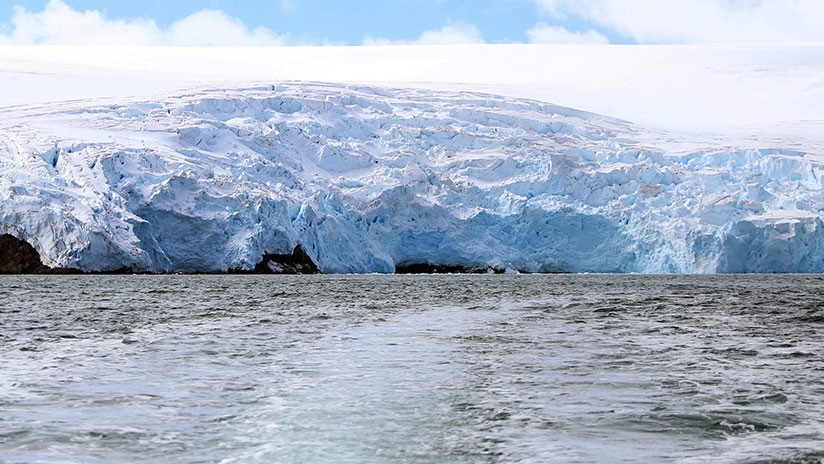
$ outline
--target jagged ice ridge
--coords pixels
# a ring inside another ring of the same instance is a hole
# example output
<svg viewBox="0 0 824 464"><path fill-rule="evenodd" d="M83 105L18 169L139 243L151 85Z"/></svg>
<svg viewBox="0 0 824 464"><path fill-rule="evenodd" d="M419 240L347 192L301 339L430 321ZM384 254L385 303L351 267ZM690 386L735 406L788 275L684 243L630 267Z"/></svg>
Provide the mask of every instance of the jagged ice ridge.
<svg viewBox="0 0 824 464"><path fill-rule="evenodd" d="M423 263L545 272L711 273L716 272L824 272L824 238L822 182L824 163L820 153L772 146L730 146L709 140L703 145L673 143L671 136L615 119L535 101L473 93L301 83L250 88L200 89L187 94L109 105L86 101L8 108L0 114L0 234L9 233L34 245L45 265L90 271L129 268L140 272L251 270L265 254L287 254L300 244L323 272L393 272L398 264Z"/></svg>

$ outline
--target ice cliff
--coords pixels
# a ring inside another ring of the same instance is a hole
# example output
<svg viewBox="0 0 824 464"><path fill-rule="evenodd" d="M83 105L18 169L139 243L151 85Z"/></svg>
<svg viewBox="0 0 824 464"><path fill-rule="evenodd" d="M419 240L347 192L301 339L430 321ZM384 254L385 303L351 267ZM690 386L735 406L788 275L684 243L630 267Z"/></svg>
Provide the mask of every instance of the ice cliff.
<svg viewBox="0 0 824 464"><path fill-rule="evenodd" d="M737 146L708 139L703 145L674 143L672 134L657 133L622 121L544 103L483 94L300 83L273 86L193 91L189 94L115 104L80 101L0 109L0 231L31 243L47 266L88 270L130 269L150 272L251 270L268 254L289 254L299 244L323 272L393 272L397 266L422 263L544 272L710 273L715 272L824 272L823 157L813 150L747 143Z"/></svg>

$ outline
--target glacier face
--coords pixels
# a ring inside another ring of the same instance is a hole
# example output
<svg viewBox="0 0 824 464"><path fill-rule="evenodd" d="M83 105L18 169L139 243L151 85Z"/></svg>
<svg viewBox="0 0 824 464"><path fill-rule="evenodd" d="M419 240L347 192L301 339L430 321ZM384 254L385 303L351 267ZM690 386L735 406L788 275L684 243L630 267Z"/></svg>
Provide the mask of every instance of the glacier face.
<svg viewBox="0 0 824 464"><path fill-rule="evenodd" d="M397 265L419 263L505 268L533 272L637 272L648 273L735 272L824 272L824 197L821 190L824 159L815 149L791 149L749 141L738 145L710 139L697 143L674 143L672 134L648 130L623 121L543 103L484 94L305 83L289 83L263 87L195 90L186 94L115 104L76 102L7 108L0 111L0 234L8 233L32 243L48 266L77 268L88 271L126 268L150 272L251 270L264 254L285 254L300 244L324 272L393 272Z"/></svg>

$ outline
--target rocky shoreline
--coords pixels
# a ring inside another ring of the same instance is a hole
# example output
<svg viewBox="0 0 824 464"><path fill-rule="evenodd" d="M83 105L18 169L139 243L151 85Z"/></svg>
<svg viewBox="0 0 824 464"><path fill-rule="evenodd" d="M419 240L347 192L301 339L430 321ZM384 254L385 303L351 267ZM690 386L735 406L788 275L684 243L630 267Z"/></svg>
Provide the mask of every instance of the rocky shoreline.
<svg viewBox="0 0 824 464"><path fill-rule="evenodd" d="M39 254L33 246L24 240L20 239L9 234L1 234L0 239L0 274L75 275L79 274L102 275L135 274L163 274L150 272L141 272L126 268L107 271L86 271L70 268L52 268L43 264ZM321 272L302 247L298 245L291 254L266 254L258 264L252 270L236 269L231 269L226 272L183 272L179 274L320 274Z"/></svg>
<svg viewBox="0 0 824 464"><path fill-rule="evenodd" d="M477 266L473 267L461 265L452 265L421 263L403 263L396 266L395 274L502 274L506 273L506 269L488 266Z"/></svg>
<svg viewBox="0 0 824 464"><path fill-rule="evenodd" d="M83 272L75 269L57 268L51 268L43 264L39 254L32 245L25 241L8 234L2 234L0 237L0 274L82 274Z"/></svg>
<svg viewBox="0 0 824 464"><path fill-rule="evenodd" d="M164 273L141 272L126 268L108 271L96 271L90 272L69 268L52 268L43 264L39 254L33 246L26 241L3 233L0 237L0 274L76 275L80 274L101 275L162 274ZM252 269L230 269L225 272L210 272L196 271L172 273L173 274L318 274L322 273L316 264L306 252L301 245L297 245L291 254L265 254L257 265ZM508 270L489 266L469 266L454 264L437 264L417 263L403 263L396 266L395 274L504 274Z"/></svg>

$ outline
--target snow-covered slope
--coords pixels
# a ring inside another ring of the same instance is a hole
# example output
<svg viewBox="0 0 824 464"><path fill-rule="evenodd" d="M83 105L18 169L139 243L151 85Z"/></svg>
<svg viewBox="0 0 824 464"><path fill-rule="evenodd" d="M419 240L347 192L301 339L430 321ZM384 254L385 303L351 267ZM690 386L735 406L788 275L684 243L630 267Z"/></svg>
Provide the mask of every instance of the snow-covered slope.
<svg viewBox="0 0 824 464"><path fill-rule="evenodd" d="M318 81L351 84L486 92L520 98L530 98L617 117L640 124L669 128L690 126L714 130L723 124L758 123L762 132L778 121L824 120L824 44L742 44L664 45L483 44L430 46L277 47L202 48L192 47L92 47L50 46L24 47L0 46L0 107L83 99L109 99L117 103L128 96L152 99L155 95L175 93L194 86L215 88L262 85L280 81Z"/></svg>
<svg viewBox="0 0 824 464"><path fill-rule="evenodd" d="M289 83L253 88L200 89L184 95L107 105L79 102L8 108L0 113L0 230L31 242L47 265L98 271L126 267L141 271L218 271L254 267L264 254L286 254L300 244L324 272L391 272L400 264L421 263L508 268L527 271L620 272L824 272L824 196L822 190L824 155L815 143L793 147L767 139L721 138L652 131L622 121L544 103L485 94L308 83Z"/></svg>

